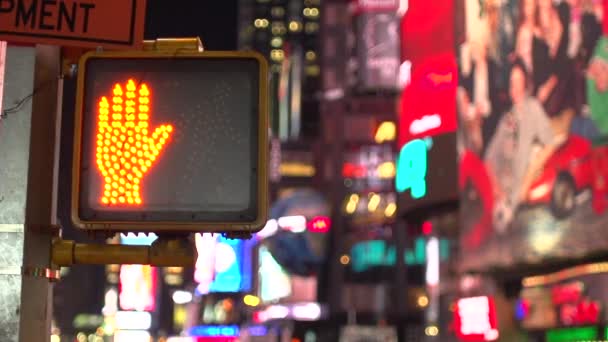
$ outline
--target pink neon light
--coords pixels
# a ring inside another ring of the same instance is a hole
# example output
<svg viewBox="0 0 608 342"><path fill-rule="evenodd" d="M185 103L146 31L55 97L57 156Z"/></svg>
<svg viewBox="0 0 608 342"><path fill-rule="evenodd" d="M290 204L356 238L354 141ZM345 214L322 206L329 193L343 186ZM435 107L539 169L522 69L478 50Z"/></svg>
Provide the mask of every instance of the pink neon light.
<svg viewBox="0 0 608 342"><path fill-rule="evenodd" d="M319 233L326 233L330 230L331 224L331 219L328 217L323 216L319 216L312 219L312 220L308 222L308 230L312 232Z"/></svg>

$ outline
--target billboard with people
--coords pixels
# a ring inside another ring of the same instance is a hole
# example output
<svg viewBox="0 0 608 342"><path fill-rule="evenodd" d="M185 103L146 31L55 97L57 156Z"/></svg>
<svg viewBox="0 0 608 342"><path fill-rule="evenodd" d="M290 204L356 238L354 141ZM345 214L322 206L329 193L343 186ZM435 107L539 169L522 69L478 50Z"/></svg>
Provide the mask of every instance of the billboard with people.
<svg viewBox="0 0 608 342"><path fill-rule="evenodd" d="M464 269L477 269L535 263L551 259L583 257L607 249L608 238L601 230L608 222L607 180L608 170L608 39L603 32L604 6L602 0L462 0L464 10L458 20L464 22L466 40L458 48L459 82L457 93L457 109L459 120L458 155L462 218L462 248Z"/></svg>

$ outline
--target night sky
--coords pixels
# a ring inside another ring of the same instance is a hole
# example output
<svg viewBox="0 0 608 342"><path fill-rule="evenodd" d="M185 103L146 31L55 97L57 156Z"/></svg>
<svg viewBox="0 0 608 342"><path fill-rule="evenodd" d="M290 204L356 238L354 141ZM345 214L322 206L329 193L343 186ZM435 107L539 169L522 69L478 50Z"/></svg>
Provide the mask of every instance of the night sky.
<svg viewBox="0 0 608 342"><path fill-rule="evenodd" d="M181 0L177 1L159 0L148 0L145 27L145 39L200 36L206 50L235 50L237 46L237 0Z"/></svg>

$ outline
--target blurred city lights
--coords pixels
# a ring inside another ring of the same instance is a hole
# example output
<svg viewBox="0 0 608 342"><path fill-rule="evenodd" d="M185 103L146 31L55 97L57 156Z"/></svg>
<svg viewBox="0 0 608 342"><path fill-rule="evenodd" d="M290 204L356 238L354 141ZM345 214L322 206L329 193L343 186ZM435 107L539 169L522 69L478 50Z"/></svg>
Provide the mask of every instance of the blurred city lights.
<svg viewBox="0 0 608 342"><path fill-rule="evenodd" d="M306 229L306 217L302 216L285 216L287 217L282 217L278 219L278 225L282 228L291 231L295 233L304 232Z"/></svg>
<svg viewBox="0 0 608 342"><path fill-rule="evenodd" d="M349 214L351 214L355 212L359 200L359 196L356 194L352 194L350 197L348 202L346 206L346 212Z"/></svg>
<svg viewBox="0 0 608 342"><path fill-rule="evenodd" d="M375 142L379 144L386 142L394 141L396 138L396 126L394 122L390 121L385 121L381 123L376 131L375 138Z"/></svg>
<svg viewBox="0 0 608 342"><path fill-rule="evenodd" d="M116 330L145 330L149 329L152 325L152 316L149 312L139 311L120 311L116 313Z"/></svg>
<svg viewBox="0 0 608 342"><path fill-rule="evenodd" d="M259 305L260 304L260 300L259 297L252 295L248 295L250 294L246 295L245 295L243 299L244 304L254 307Z"/></svg>
<svg viewBox="0 0 608 342"><path fill-rule="evenodd" d="M425 330L425 334L428 336L436 336L439 334L439 330L437 326L427 326Z"/></svg>
<svg viewBox="0 0 608 342"><path fill-rule="evenodd" d="M191 293L187 291L178 290L173 293L172 298L175 304L184 304L188 303L192 301L193 297L192 293Z"/></svg>
<svg viewBox="0 0 608 342"><path fill-rule="evenodd" d="M266 19L255 19L254 24L255 27L258 28L264 28L268 27L269 23L270 22Z"/></svg>
<svg viewBox="0 0 608 342"><path fill-rule="evenodd" d="M348 265L350 262L350 258L349 256L345 254L340 257L340 263L343 265Z"/></svg>
<svg viewBox="0 0 608 342"><path fill-rule="evenodd" d="M440 272L439 267L440 262L439 241L436 237L433 237L428 240L426 248L427 265L426 270L426 284L429 286L437 286L439 283Z"/></svg>
<svg viewBox="0 0 608 342"><path fill-rule="evenodd" d="M377 169L378 177L382 179L392 179L395 177L396 173L396 168L394 162L390 161L392 162L385 162L379 165Z"/></svg>
<svg viewBox="0 0 608 342"><path fill-rule="evenodd" d="M426 307L429 303L429 300L427 296L426 295L422 295L418 297L417 301L417 305L422 308Z"/></svg>
<svg viewBox="0 0 608 342"><path fill-rule="evenodd" d="M429 235L431 234L433 229L432 224L431 222L427 221L425 221L422 225L422 231L424 235Z"/></svg>
<svg viewBox="0 0 608 342"><path fill-rule="evenodd" d="M368 211L373 212L377 209L381 199L379 195L375 194L371 194L368 203Z"/></svg>
<svg viewBox="0 0 608 342"><path fill-rule="evenodd" d="M385 211L385 216L388 217L392 217L396 213L397 205L394 203L390 203L386 206Z"/></svg>
<svg viewBox="0 0 608 342"><path fill-rule="evenodd" d="M321 316L322 310L320 305L316 303L305 303L307 304L295 305L292 309L292 314L294 318L302 320L318 320Z"/></svg>

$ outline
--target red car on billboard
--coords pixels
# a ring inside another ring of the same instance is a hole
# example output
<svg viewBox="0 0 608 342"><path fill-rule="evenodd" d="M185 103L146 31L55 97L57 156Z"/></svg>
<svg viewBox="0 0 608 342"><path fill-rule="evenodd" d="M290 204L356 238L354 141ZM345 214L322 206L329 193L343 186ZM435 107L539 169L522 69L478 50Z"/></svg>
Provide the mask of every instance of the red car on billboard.
<svg viewBox="0 0 608 342"><path fill-rule="evenodd" d="M558 218L568 217L576 207L576 196L586 190L592 190L592 205L597 214L602 213L606 207L606 176L608 176L608 146L593 146L589 140L576 135L571 135L553 154L546 162L543 168L529 189L525 204L532 205L549 205L553 215Z"/></svg>

